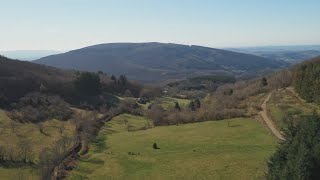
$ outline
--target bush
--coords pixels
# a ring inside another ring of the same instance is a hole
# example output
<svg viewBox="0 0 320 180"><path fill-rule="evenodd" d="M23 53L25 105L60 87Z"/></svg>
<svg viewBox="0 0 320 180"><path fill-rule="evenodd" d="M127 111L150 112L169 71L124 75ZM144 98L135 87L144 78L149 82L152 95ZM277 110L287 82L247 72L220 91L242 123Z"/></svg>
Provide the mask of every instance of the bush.
<svg viewBox="0 0 320 180"><path fill-rule="evenodd" d="M152 106L151 109L146 112L146 116L149 118L153 120L154 125L161 125L168 124L163 120L166 120L166 113L164 109L163 110L162 106L156 104Z"/></svg>

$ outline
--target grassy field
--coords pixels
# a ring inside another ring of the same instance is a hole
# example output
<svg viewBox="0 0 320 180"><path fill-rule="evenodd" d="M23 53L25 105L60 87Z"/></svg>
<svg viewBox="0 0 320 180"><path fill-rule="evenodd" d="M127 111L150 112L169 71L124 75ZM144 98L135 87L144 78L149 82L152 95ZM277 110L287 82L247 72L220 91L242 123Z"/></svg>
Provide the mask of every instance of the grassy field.
<svg viewBox="0 0 320 180"><path fill-rule="evenodd" d="M178 102L180 107L183 108L189 107L188 106L190 102L191 101L187 99L183 99L168 97L162 97L161 99L160 97L160 101L162 106L165 110L172 109L174 108L175 104L175 102Z"/></svg>
<svg viewBox="0 0 320 180"><path fill-rule="evenodd" d="M291 91L284 89L277 91L273 93L267 105L269 115L275 123L278 128L281 129L286 128L288 123L284 121L285 114L289 114L293 116L293 117L297 117L300 115L306 115L310 114L314 111L320 112L319 110L320 110L316 105L308 103L302 101L298 98Z"/></svg>
<svg viewBox="0 0 320 180"><path fill-rule="evenodd" d="M15 148L19 141L29 141L33 147L34 153L38 154L42 149L53 142L57 140L62 136L72 136L75 129L74 125L68 121L51 120L40 123L43 129L44 134L40 132L38 125L31 123L20 123L16 122L14 130L13 132L11 123L14 121L8 117L4 111L0 110L0 122L1 126L0 131L0 145L3 145ZM60 128L64 129L61 133Z"/></svg>
<svg viewBox="0 0 320 180"><path fill-rule="evenodd" d="M267 159L275 150L276 141L260 123L250 119L235 119L220 121L215 121L174 126L155 127L151 129L129 132L128 127L130 126L138 129L147 125L149 121L143 117L139 117L125 114L118 116L111 121L105 124L96 141L92 144L88 154L82 157L77 168L70 174L69 179L176 179L260 179L264 174ZM156 150L152 148L154 142L161 148ZM227 125L229 120L230 126Z"/></svg>
<svg viewBox="0 0 320 180"><path fill-rule="evenodd" d="M32 150L35 156L35 162L37 162L39 153L43 148L50 147L51 144L63 136L73 136L75 129L74 125L68 121L51 120L43 122L38 125L31 123L21 123L15 122L8 117L5 111L0 110L0 145L5 147L12 151L17 151L19 150L18 146L19 142L27 142L31 144ZM35 169L31 167L13 168L5 168L0 166L0 179L19 179L20 176L24 176L27 179L37 179L37 175ZM41 133L39 129L40 125L42 128L44 133ZM12 126L15 126L13 131ZM63 129L62 131L59 129Z"/></svg>
<svg viewBox="0 0 320 180"><path fill-rule="evenodd" d="M21 168L0 168L0 179L7 180L35 180L39 179L38 175L37 174L36 169L28 167L25 167Z"/></svg>
<svg viewBox="0 0 320 180"><path fill-rule="evenodd" d="M175 98L171 97L166 97L164 96L159 98L155 101L158 102L165 110L173 109L175 105L175 102L178 102L181 108L187 108L190 102L190 100L186 99ZM121 101L126 100L130 100L134 101L138 98L128 97L123 97L117 96ZM152 101L145 104L139 104L142 108L143 109L147 109L149 105L153 103L154 101Z"/></svg>

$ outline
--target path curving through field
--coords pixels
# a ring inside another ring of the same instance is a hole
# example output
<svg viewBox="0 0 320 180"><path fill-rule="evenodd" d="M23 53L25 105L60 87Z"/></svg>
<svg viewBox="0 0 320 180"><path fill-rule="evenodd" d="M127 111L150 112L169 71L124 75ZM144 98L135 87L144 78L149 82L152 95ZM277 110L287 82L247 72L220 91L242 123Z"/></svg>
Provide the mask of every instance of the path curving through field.
<svg viewBox="0 0 320 180"><path fill-rule="evenodd" d="M268 117L267 112L267 103L269 100L271 96L271 93L269 93L269 94L261 106L262 110L259 113L266 124L271 131L277 138L281 140L285 140L283 136L280 131L277 130L272 120Z"/></svg>

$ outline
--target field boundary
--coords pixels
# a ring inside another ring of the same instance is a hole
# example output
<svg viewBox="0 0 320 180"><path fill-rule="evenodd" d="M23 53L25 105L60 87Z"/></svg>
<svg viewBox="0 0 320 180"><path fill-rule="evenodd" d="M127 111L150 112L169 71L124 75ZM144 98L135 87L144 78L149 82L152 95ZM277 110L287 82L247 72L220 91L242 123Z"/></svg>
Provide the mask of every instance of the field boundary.
<svg viewBox="0 0 320 180"><path fill-rule="evenodd" d="M61 167L67 164L71 164L71 162L75 160L75 157L79 157L78 154L81 151L83 142L82 141L80 137L78 137L77 140L73 146L65 155L63 159L52 169L52 173L51 178L53 180L63 179L66 178L66 171L68 171L67 169ZM110 114L112 115L108 114L104 115L96 120L96 123L100 125L98 128L96 133L98 133L105 122L112 120L112 118L121 114L123 113L121 112L116 112L118 113ZM68 170L70 171L71 170L73 169Z"/></svg>

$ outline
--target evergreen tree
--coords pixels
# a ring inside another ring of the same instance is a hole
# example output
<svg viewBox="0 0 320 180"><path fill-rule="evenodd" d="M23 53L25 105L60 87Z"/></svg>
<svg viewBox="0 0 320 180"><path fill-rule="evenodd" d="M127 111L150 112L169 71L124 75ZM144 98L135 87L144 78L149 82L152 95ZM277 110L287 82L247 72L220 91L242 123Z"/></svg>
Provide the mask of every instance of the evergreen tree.
<svg viewBox="0 0 320 180"><path fill-rule="evenodd" d="M111 79L112 81L116 81L117 80L115 76L113 75L112 74Z"/></svg>
<svg viewBox="0 0 320 180"><path fill-rule="evenodd" d="M194 100L195 108L200 108L201 107L201 103L199 99L196 99Z"/></svg>
<svg viewBox="0 0 320 180"><path fill-rule="evenodd" d="M278 149L274 155L270 159L268 166L269 171L267 175L267 179L291 179L320 179L320 140L320 117L317 115L308 116L301 119L297 125L289 124L288 128L285 132L285 141L281 143Z"/></svg>
<svg viewBox="0 0 320 180"><path fill-rule="evenodd" d="M296 68L296 70L294 80L294 87L296 92L303 98L308 102L313 102L320 103L320 78L319 73L320 75L320 58L315 59L302 64Z"/></svg>
<svg viewBox="0 0 320 180"><path fill-rule="evenodd" d="M74 83L75 85L76 91L80 93L80 95L85 96L94 96L100 94L101 88L100 78L98 74L87 72L83 72L85 73L81 73Z"/></svg>
<svg viewBox="0 0 320 180"><path fill-rule="evenodd" d="M268 85L268 81L267 81L266 77L263 77L261 80L261 86L267 86Z"/></svg>
<svg viewBox="0 0 320 180"><path fill-rule="evenodd" d="M173 107L179 111L181 111L181 109L178 102L175 102L175 107Z"/></svg>
<svg viewBox="0 0 320 180"><path fill-rule="evenodd" d="M160 149L155 142L153 145L153 149Z"/></svg>
<svg viewBox="0 0 320 180"><path fill-rule="evenodd" d="M195 111L196 109L196 107L194 101L192 101L189 103L189 107L191 111Z"/></svg>

